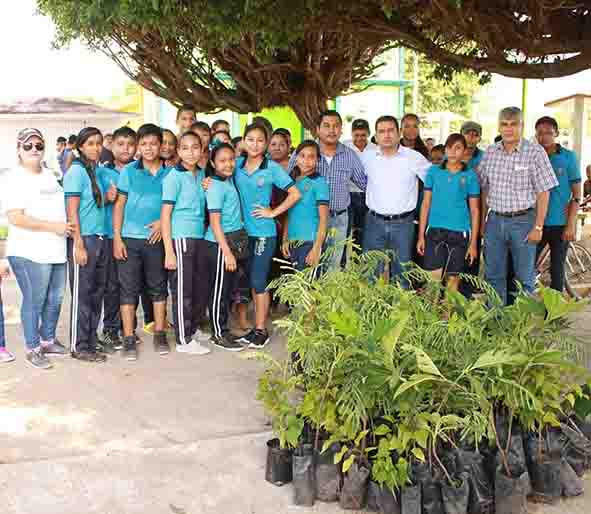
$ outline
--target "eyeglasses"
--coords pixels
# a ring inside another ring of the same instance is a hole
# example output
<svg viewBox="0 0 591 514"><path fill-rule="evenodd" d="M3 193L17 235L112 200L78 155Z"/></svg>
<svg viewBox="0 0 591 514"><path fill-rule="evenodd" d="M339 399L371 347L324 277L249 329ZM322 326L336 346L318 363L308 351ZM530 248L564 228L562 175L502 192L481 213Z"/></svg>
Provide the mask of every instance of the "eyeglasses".
<svg viewBox="0 0 591 514"><path fill-rule="evenodd" d="M36 143L34 144L30 143L26 143L22 145L23 150L27 152L32 151L33 147L38 151L40 152L44 150L45 146L43 143Z"/></svg>

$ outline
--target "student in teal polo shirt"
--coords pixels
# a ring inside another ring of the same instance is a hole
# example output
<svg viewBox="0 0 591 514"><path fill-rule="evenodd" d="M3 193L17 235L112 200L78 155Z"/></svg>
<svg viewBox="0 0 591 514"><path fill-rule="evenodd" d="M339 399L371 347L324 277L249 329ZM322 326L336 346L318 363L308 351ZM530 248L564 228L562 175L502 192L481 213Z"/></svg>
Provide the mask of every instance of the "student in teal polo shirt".
<svg viewBox="0 0 591 514"><path fill-rule="evenodd" d="M120 298L124 340L123 357L129 360L137 360L136 339L134 333L135 312L140 294L145 287L146 292L153 302L155 328L153 337L155 350L163 356L170 352L165 333L167 286L167 273L164 267L164 247L162 242L160 214L162 197L162 182L169 172L160 158L160 148L162 141L162 130L154 124L143 124L137 132L140 159L126 166L120 174L118 185L118 195L113 211L113 241L114 255L118 262L118 273L121 293Z"/></svg>
<svg viewBox="0 0 591 514"><path fill-rule="evenodd" d="M322 247L326 238L329 210L329 191L326 179L317 173L317 165L320 154L318 144L310 139L301 143L296 150L296 165L293 169L292 176L296 181L296 186L303 197L288 211L287 222L284 226L282 253L287 258L291 258L297 270L301 270L308 266L318 266L320 259ZM299 243L294 246L294 242Z"/></svg>
<svg viewBox="0 0 591 514"><path fill-rule="evenodd" d="M213 178L207 190L207 206L209 214L209 226L206 234L207 274L211 282L209 300L209 309L212 334L211 340L214 345L228 351L241 351L245 347L232 337L228 325L228 321L233 291L236 283L239 255L235 255L233 245L236 240L246 242L248 236L244 230L242 220L240 200L233 178L235 167L235 150L229 143L221 143L212 149L206 173Z"/></svg>
<svg viewBox="0 0 591 514"><path fill-rule="evenodd" d="M172 297L173 311L177 351L199 355L211 353L209 349L201 345L201 341L209 338L198 329L199 322L204 318L209 291L205 265L205 194L202 184L204 172L197 167L202 150L202 141L196 133L188 130L179 137L177 150L180 161L164 179L163 186L161 215L162 231L165 253L165 267L169 272L169 281Z"/></svg>
<svg viewBox="0 0 591 514"><path fill-rule="evenodd" d="M537 250L538 256L547 244L550 246L551 270L551 288L562 292L564 288L564 268L568 242L575 240L577 214L581 198L581 174L576 154L558 144L555 140L558 135L558 125L555 119L547 115L537 120L535 126L537 142L546 150L558 182L558 186L551 190L548 208L543 230L542 239L538 245Z"/></svg>
<svg viewBox="0 0 591 514"><path fill-rule="evenodd" d="M463 135L457 133L449 136L445 142L446 158L441 165L434 165L428 170L424 185L424 199L421 209L417 250L420 255L424 255L424 266L426 270L431 271L435 279L441 280L445 274L448 289L457 291L460 281L459 274L464 272L466 261L473 262L477 255L477 239L479 235L480 197L479 181L476 173L462 162L466 147L466 141Z"/></svg>
<svg viewBox="0 0 591 514"><path fill-rule="evenodd" d="M103 330L102 347L110 353L113 350L118 350L122 348L122 342L119 335L121 328L120 305L120 292L116 261L113 255L113 233L112 214L120 171L133 160L137 145L137 136L134 130L125 126L114 131L113 136L112 151L115 161L107 163L100 169L99 179L103 191L115 190L110 193L115 195L113 201L106 200L105 205L105 213L106 281L103 305Z"/></svg>
<svg viewBox="0 0 591 514"><path fill-rule="evenodd" d="M72 164L64 178L64 188L68 221L75 226L72 236L67 242L69 279L72 297L71 312L71 354L73 358L89 362L105 362L106 356L99 352L97 331L99 323L105 284L105 271L106 253L104 237L106 233L105 226L105 202L113 200L115 194L111 188L105 195L97 178L97 167L102 146L102 133L94 127L86 127L77 136L76 147L79 156Z"/></svg>
<svg viewBox="0 0 591 514"><path fill-rule="evenodd" d="M271 295L266 291L271 264L277 242L277 230L274 218L287 211L300 199L301 195L294 182L281 166L267 158L268 135L266 130L262 125L252 124L246 127L244 134L244 141L246 156L238 159L234 179L240 196L245 227L249 237L249 278L255 302L255 328L239 340L253 348L263 348L270 338L266 328ZM288 192L287 196L282 203L273 209L270 207L273 185Z"/></svg>

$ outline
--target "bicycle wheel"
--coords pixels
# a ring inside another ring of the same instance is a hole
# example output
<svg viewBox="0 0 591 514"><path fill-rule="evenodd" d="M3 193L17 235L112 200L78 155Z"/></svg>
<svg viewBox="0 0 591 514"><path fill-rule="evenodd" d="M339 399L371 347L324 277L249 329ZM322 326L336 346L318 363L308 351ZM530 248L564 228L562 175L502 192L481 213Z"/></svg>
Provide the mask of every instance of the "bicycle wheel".
<svg viewBox="0 0 591 514"><path fill-rule="evenodd" d="M549 246L546 246L537 261L536 266L536 280L540 283L545 287L550 287L551 283L551 266Z"/></svg>
<svg viewBox="0 0 591 514"><path fill-rule="evenodd" d="M568 293L574 298L580 299L588 295L591 291L591 253L582 245L578 243L570 243L567 252L565 263L565 286Z"/></svg>

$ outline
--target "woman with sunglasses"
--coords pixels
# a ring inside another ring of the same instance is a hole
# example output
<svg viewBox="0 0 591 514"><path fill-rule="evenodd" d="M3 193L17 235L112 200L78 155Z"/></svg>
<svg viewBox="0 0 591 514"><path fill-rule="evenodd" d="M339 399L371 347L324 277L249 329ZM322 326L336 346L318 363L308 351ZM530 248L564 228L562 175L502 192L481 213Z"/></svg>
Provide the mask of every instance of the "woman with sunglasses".
<svg viewBox="0 0 591 514"><path fill-rule="evenodd" d="M74 224L66 222L64 192L53 173L42 166L45 148L45 141L40 131L33 128L21 130L17 137L17 151L18 165L5 182L5 204L9 225L9 232L6 254L22 294L21 321L25 338L26 361L36 368L47 369L52 367L47 355L61 356L67 354L66 348L56 339L56 330L65 289L66 265L66 237L74 231Z"/></svg>
<svg viewBox="0 0 591 514"><path fill-rule="evenodd" d="M71 315L71 354L73 358L88 362L105 362L106 356L98 348L97 330L100 318L106 278L106 249L105 204L115 201L116 195L115 188L110 188L105 195L99 185L99 176L105 169L97 167L102 146L102 134L96 127L86 127L78 134L76 145L78 156L64 177L64 185L68 219L74 226L72 237L68 242L68 256L70 287L72 296ZM100 348L109 354L115 350L109 345L104 344Z"/></svg>

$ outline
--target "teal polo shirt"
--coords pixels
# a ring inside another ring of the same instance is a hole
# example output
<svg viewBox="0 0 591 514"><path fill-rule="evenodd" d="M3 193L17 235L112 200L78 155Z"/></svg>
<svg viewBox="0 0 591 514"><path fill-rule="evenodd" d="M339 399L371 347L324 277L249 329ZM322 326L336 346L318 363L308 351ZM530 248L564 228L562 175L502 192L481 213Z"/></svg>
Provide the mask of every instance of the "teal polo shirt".
<svg viewBox="0 0 591 514"><path fill-rule="evenodd" d="M558 145L555 153L548 156L558 181L558 185L550 191L550 196L547 214L545 220L545 225L552 226L565 226L567 222L567 215L565 212L568 203L571 197L571 185L581 182L581 175L576 153Z"/></svg>
<svg viewBox="0 0 591 514"><path fill-rule="evenodd" d="M96 169L103 193L107 193L113 183L117 188L120 174L113 164L111 163ZM113 239L113 209L114 203L107 203L105 206L105 236L109 239Z"/></svg>
<svg viewBox="0 0 591 514"><path fill-rule="evenodd" d="M441 165L433 165L428 170L424 185L424 190L432 192L432 198L428 221L429 228L439 228L461 232L469 232L471 228L471 220L468 198L478 198L480 194L480 188L478 178L475 172L466 166L464 170L454 173L448 172L445 160Z"/></svg>
<svg viewBox="0 0 591 514"><path fill-rule="evenodd" d="M98 207L92 192L92 184L90 179L86 170L80 161L75 160L64 177L63 185L64 189L65 197L80 197L80 202L79 211L80 233L83 236L98 235L105 236L105 206ZM99 177L101 168L97 168L97 183L101 192L101 196L104 200L104 194Z"/></svg>
<svg viewBox="0 0 591 514"><path fill-rule="evenodd" d="M484 152L478 148L475 148L474 152L471 158L467 163L467 168L474 170L476 170L478 165L482 159Z"/></svg>
<svg viewBox="0 0 591 514"><path fill-rule="evenodd" d="M121 172L118 183L118 193L127 196L127 201L125 206L122 233L122 237L138 239L148 239L150 235L150 229L146 227L151 223L160 219L160 214L162 198L162 184L164 179L168 174L170 170L162 164L155 176L148 171L144 167L141 159L127 165Z"/></svg>
<svg viewBox="0 0 591 514"><path fill-rule="evenodd" d="M315 241L319 224L319 214L318 205L329 205L329 188L325 178L316 173L311 175L296 179L296 186L301 194L301 198L288 212L288 240L307 241Z"/></svg>
<svg viewBox="0 0 591 514"><path fill-rule="evenodd" d="M270 207L273 186L286 190L293 186L294 182L284 169L277 163L265 157L258 169L249 174L245 168L246 158L242 157L238 159L234 175L234 179L239 193L243 211L245 227L250 237L277 237L275 220L268 218L255 218L252 214L252 210L258 207Z"/></svg>
<svg viewBox="0 0 591 514"><path fill-rule="evenodd" d="M203 239L205 232L205 192L202 186L202 181L205 176L204 172L198 169L195 175L180 163L172 169L164 179L162 185L162 203L173 206L171 221L173 239L189 238L196 239Z"/></svg>
<svg viewBox="0 0 591 514"><path fill-rule="evenodd" d="M243 227L241 211L240 199L232 178L225 178L215 175L206 193L208 213L221 213L221 225L224 233L235 232ZM206 234L205 239L212 242L217 242L210 223Z"/></svg>

